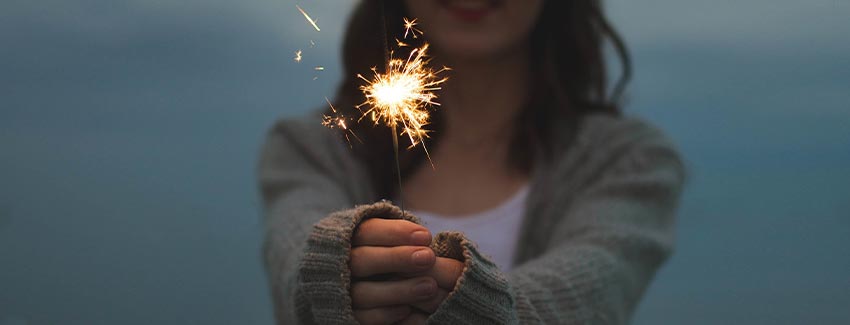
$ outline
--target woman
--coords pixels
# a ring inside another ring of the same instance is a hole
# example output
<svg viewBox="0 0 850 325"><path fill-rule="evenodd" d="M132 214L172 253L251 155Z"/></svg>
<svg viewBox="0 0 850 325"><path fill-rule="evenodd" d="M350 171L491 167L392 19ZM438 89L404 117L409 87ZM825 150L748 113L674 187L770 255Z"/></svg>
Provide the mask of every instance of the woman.
<svg viewBox="0 0 850 325"><path fill-rule="evenodd" d="M674 214L684 176L678 153L659 131L639 121L621 116L617 102L629 72L629 60L622 42L604 18L598 0L369 0L361 2L353 15L344 46L345 79L336 98L336 106L352 116L363 97L356 74L368 75L371 67L384 63L387 40L404 37L403 17L415 17L426 34L412 41L414 47L426 40L433 46L433 66L449 66L453 69L439 96L442 106L434 111L431 137L427 142L434 169L419 148L402 152L401 173L404 180L400 190L395 182L393 152L389 129L364 123L353 130L364 142L350 147L338 135L320 126L318 117L280 121L271 131L260 162L259 176L267 213L267 234L264 251L279 323L330 324L348 323L377 324L543 323L548 324L627 323L648 283L672 250ZM602 48L606 40L614 46L626 71L611 96L607 95L606 71ZM403 202L408 213L381 199ZM432 234L443 229L463 232L442 232L432 239Z"/></svg>

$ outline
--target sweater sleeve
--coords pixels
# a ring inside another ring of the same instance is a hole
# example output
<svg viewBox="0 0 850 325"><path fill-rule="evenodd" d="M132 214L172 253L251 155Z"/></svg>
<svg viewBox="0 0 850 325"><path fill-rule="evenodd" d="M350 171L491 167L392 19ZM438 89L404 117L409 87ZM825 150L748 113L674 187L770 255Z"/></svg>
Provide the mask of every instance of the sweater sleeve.
<svg viewBox="0 0 850 325"><path fill-rule="evenodd" d="M464 262L465 268L452 293L429 319L429 324L622 324L628 323L635 307L654 274L671 252L673 244L674 216L684 177L684 171L678 155L671 145L660 134L653 138L640 140L617 154L611 154L601 171L575 194L555 226L554 235L545 251L515 268L510 274L501 273L495 265L480 255L474 244L458 233L438 234L437 255L455 257Z"/></svg>

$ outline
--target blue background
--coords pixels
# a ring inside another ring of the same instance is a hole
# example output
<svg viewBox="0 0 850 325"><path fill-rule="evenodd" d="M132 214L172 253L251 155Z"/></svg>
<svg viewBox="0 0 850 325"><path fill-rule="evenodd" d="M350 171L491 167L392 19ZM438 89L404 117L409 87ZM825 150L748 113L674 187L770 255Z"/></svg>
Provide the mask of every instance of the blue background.
<svg viewBox="0 0 850 325"><path fill-rule="evenodd" d="M339 77L339 42L352 0L305 1L303 5L318 20L323 32L312 31L290 0L72 0L4 0L0 6L0 324L270 324L272 317L259 251L262 229L253 169L263 135L274 119L322 106ZM850 318L850 165L850 0L739 0L735 1L609 0L609 14L631 45L637 70L627 111L659 124L681 145L692 174L680 212L677 253L659 274L635 316L635 324L847 324ZM296 49L304 49L304 61L298 64L291 60Z"/></svg>

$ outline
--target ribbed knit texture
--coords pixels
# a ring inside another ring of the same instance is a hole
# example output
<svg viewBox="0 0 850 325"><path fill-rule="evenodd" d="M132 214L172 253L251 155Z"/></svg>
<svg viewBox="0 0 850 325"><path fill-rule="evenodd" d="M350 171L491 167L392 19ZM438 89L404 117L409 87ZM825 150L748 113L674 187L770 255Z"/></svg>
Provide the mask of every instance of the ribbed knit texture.
<svg viewBox="0 0 850 325"><path fill-rule="evenodd" d="M590 114L579 122L574 141L567 141L568 123L554 143L552 159L538 159L534 171L515 269L506 275L478 252L474 244L459 233L438 233L431 246L439 256L454 258L464 262L464 270L453 291L427 321L431 324L626 324L655 272L672 251L675 212L684 177L683 167L674 146L656 129L633 119ZM349 293L350 281L348 263L353 231L364 218L403 218L398 208L375 197L364 166L353 158L346 144L320 125L315 115L305 119L280 121L271 131L260 160L259 177L266 210L266 236L264 254L277 319L279 324L354 324ZM404 219L419 222L414 216L405 215Z"/></svg>

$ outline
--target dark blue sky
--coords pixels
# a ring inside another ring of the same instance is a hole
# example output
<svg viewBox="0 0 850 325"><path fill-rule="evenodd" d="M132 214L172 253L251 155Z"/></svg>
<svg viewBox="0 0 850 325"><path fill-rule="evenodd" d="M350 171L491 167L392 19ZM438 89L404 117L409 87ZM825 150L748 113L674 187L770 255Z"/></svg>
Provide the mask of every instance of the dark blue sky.
<svg viewBox="0 0 850 325"><path fill-rule="evenodd" d="M278 117L297 115L321 105L339 77L338 43L351 0L304 1L304 7L318 19L323 32L312 31L289 0L207 1L6 0L0 6L0 287L0 324L270 324L271 313L259 256L261 222L253 175L258 148L267 127ZM637 75L632 85L628 112L660 124L680 145L692 172L681 210L676 254L660 273L636 314L635 324L844 324L850 321L850 262L844 249L850 246L850 23L850 3L844 0L642 1L608 1L612 18L632 46ZM298 65L291 60L296 49L305 50L305 61ZM318 64L327 68L319 74L311 69Z"/></svg>

